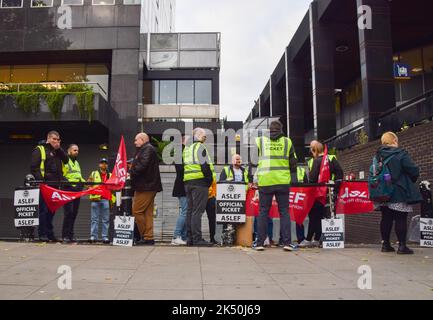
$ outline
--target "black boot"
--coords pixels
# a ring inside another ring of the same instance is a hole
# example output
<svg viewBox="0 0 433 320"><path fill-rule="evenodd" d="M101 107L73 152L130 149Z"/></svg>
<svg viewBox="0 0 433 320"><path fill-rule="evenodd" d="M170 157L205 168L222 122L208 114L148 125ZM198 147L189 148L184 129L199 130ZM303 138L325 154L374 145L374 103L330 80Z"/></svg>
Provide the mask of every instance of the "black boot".
<svg viewBox="0 0 433 320"><path fill-rule="evenodd" d="M395 252L395 249L391 246L390 242L385 242L385 240L382 244L382 252L385 253Z"/></svg>
<svg viewBox="0 0 433 320"><path fill-rule="evenodd" d="M398 250L397 254L406 255L413 255L414 253L414 251L408 248L405 243L401 243Z"/></svg>

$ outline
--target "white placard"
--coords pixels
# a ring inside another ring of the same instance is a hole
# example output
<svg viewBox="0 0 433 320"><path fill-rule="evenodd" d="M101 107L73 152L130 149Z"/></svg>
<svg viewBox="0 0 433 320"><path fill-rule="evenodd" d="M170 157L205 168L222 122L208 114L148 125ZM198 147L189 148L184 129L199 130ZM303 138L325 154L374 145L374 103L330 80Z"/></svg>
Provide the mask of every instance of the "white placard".
<svg viewBox="0 0 433 320"><path fill-rule="evenodd" d="M134 232L134 226L135 218L128 216L116 216L114 222L114 227L113 246L122 246L131 247L133 246Z"/></svg>
<svg viewBox="0 0 433 320"><path fill-rule="evenodd" d="M424 218L420 218L420 227L421 231L420 244L423 247L428 247L432 248L433 246L433 219Z"/></svg>
<svg viewBox="0 0 433 320"><path fill-rule="evenodd" d="M217 222L224 223L232 223L237 224L246 222L245 206L246 198L246 188L245 184L222 183L217 185L217 195L216 214Z"/></svg>
<svg viewBox="0 0 433 320"><path fill-rule="evenodd" d="M15 217L14 221L15 227L30 227L39 225L39 196L40 192L38 187L31 189L15 190L14 195L14 201Z"/></svg>
<svg viewBox="0 0 433 320"><path fill-rule="evenodd" d="M344 229L343 220L339 219L322 219L322 231L323 249L340 249L344 248Z"/></svg>

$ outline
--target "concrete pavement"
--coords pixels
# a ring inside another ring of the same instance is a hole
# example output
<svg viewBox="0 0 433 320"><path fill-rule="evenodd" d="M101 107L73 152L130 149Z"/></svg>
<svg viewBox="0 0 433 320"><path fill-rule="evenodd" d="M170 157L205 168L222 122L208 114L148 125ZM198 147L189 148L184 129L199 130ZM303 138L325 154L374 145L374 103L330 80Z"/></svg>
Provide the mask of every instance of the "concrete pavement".
<svg viewBox="0 0 433 320"><path fill-rule="evenodd" d="M330 251L315 249L302 250L295 253L287 253L276 247L262 252L239 248L193 248L164 246L123 248L108 246L86 245L38 244L0 242L0 299L43 299L50 300L95 299L196 300L241 300L341 299L433 299L433 249L415 248L415 256L399 256L395 254L381 254L378 247L354 247L342 250ZM357 285L360 275L356 272L363 264L372 268L372 290L360 290ZM57 269L64 265L71 267L72 290L60 290L58 286L59 277L65 277Z"/></svg>

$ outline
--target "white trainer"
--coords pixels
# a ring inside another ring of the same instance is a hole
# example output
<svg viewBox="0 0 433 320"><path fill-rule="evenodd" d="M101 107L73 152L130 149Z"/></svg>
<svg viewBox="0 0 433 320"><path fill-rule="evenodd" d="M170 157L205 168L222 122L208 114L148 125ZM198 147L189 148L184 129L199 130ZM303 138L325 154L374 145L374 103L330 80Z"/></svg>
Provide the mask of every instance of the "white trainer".
<svg viewBox="0 0 433 320"><path fill-rule="evenodd" d="M311 241L303 240L298 246L301 248L308 248L312 246L312 242Z"/></svg>
<svg viewBox="0 0 433 320"><path fill-rule="evenodd" d="M187 244L187 242L182 240L182 238L180 237L173 239L171 243L172 245L179 246L186 246Z"/></svg>

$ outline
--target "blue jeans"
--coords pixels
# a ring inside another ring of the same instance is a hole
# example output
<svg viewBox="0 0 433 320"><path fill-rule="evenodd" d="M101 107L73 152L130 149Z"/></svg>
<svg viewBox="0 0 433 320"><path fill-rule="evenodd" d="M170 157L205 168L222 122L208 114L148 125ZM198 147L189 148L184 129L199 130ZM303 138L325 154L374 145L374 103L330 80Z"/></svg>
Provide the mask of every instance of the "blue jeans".
<svg viewBox="0 0 433 320"><path fill-rule="evenodd" d="M289 202L289 191L285 189L277 190L271 193L266 193L259 189L259 203L260 211L258 219L258 233L257 246L263 246L265 240L267 235L267 230L269 227L269 212L271 208L272 204L274 194L277 202L280 215L280 232L282 239L283 245L291 245L291 224L290 217L288 212Z"/></svg>
<svg viewBox="0 0 433 320"><path fill-rule="evenodd" d="M269 240L273 240L273 219L269 217L268 218L268 229L267 234L269 238ZM253 228L254 230L254 239L255 241L258 237L257 224L258 226L258 217L255 217L254 220Z"/></svg>
<svg viewBox="0 0 433 320"><path fill-rule="evenodd" d="M174 233L173 238L176 238L181 237L184 242L187 238L186 220L188 205L187 197L180 197L178 198L180 207L179 214L178 218L177 219L176 227Z"/></svg>
<svg viewBox="0 0 433 320"><path fill-rule="evenodd" d="M104 199L105 200L95 201L91 202L91 238L97 240L99 233L99 222L102 218L102 240L109 239L108 233L110 220L109 219L110 215L109 206L109 201Z"/></svg>

